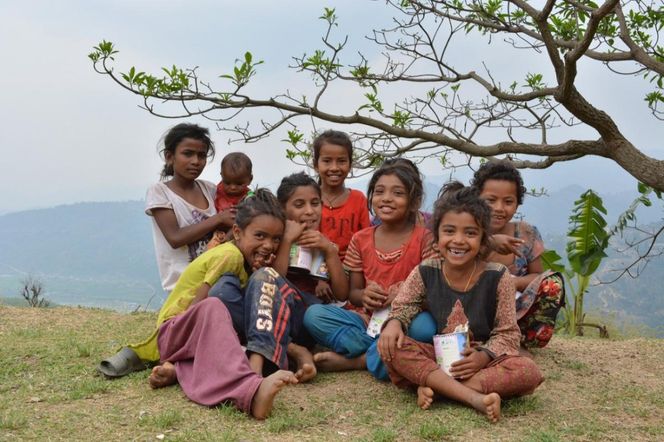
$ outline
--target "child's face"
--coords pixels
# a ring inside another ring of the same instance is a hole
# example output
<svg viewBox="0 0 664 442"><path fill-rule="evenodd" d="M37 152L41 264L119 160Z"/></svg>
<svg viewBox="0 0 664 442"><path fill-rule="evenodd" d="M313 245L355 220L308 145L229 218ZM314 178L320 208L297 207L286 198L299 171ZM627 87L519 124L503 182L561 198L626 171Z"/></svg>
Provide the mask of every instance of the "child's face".
<svg viewBox="0 0 664 442"><path fill-rule="evenodd" d="M491 208L491 224L490 226L492 233L500 233L512 219L518 207L517 200L517 187L516 183L506 180L490 179L484 182L480 196L488 203Z"/></svg>
<svg viewBox="0 0 664 442"><path fill-rule="evenodd" d="M248 263L254 268L259 268L271 264L282 238L284 229L284 223L276 217L269 215L259 215L252 219L250 223L243 229L235 224L232 229L235 243L243 255L244 259Z"/></svg>
<svg viewBox="0 0 664 442"><path fill-rule="evenodd" d="M221 169L221 176L225 191L230 196L237 196L242 195L247 187L251 183L253 176L245 171L239 171L231 170L228 166Z"/></svg>
<svg viewBox="0 0 664 442"><path fill-rule="evenodd" d="M483 232L473 216L467 212L459 212L449 211L443 215L438 228L438 238L437 246L441 255L450 266L457 267L463 267L472 263L480 251Z"/></svg>
<svg viewBox="0 0 664 442"><path fill-rule="evenodd" d="M395 175L391 174L389 175L382 175L377 181L373 191L371 203L374 214L380 219L382 223L399 222L407 218L410 210L410 203L407 189L401 180Z"/></svg>
<svg viewBox="0 0 664 442"><path fill-rule="evenodd" d="M314 168L319 175L323 185L329 187L335 187L342 186L351 169L351 162L346 148L342 146L325 143L320 147L320 154L317 162Z"/></svg>
<svg viewBox="0 0 664 442"><path fill-rule="evenodd" d="M192 181L198 178L202 172L206 164L208 150L206 144L200 140L189 138L184 138L176 147L174 153L166 153L165 158L168 163L172 164L174 173L174 177L178 177L183 179Z"/></svg>
<svg viewBox="0 0 664 442"><path fill-rule="evenodd" d="M312 186L298 186L285 204L285 211L288 219L301 223L305 223L308 230L318 230L322 213L321 199L317 189Z"/></svg>

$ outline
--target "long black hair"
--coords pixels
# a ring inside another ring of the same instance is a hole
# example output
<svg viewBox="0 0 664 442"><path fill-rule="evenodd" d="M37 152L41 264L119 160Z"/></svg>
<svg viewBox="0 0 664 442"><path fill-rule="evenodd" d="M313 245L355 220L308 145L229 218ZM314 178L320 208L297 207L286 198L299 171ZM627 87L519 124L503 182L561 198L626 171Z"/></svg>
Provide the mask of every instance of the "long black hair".
<svg viewBox="0 0 664 442"><path fill-rule="evenodd" d="M421 176L416 165L409 160L405 159L399 159L397 160L387 161L378 169L374 173L368 185L367 192L367 198L369 211L373 214L372 199L377 182L382 176L393 175L397 177L402 183L408 192L409 210L409 214L408 221L415 223L423 198L423 185Z"/></svg>

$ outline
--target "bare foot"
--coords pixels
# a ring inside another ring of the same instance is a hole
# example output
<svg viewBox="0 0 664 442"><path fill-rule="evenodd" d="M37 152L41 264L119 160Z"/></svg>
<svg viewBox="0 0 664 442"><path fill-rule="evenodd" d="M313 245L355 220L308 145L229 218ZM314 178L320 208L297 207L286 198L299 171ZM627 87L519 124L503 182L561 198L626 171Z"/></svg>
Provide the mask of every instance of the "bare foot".
<svg viewBox="0 0 664 442"><path fill-rule="evenodd" d="M309 381L315 377L317 373L313 356L307 348L293 343L288 344L288 356L296 361L297 369L295 375L300 383Z"/></svg>
<svg viewBox="0 0 664 442"><path fill-rule="evenodd" d="M160 388L175 384L177 381L175 366L169 362L164 362L163 364L155 366L152 370L150 375L148 381L150 385L153 389Z"/></svg>
<svg viewBox="0 0 664 442"><path fill-rule="evenodd" d="M501 410L501 397L496 393L492 393L485 395L482 399L482 406L477 410L486 414L488 419L493 423L497 423L500 418Z"/></svg>
<svg viewBox="0 0 664 442"><path fill-rule="evenodd" d="M434 395L434 391L430 387L424 386L419 386L417 390L417 405L423 410L429 409L433 401Z"/></svg>
<svg viewBox="0 0 664 442"><path fill-rule="evenodd" d="M253 398L251 406L251 415L257 419L261 420L266 418L269 414L272 408L273 402L276 396L285 386L298 383L298 380L292 372L284 370L280 370L263 379Z"/></svg>
<svg viewBox="0 0 664 442"><path fill-rule="evenodd" d="M334 352L329 351L318 353L312 357L317 367L322 372L353 370L361 370L366 368L366 359L365 355L352 359L348 359L341 355Z"/></svg>

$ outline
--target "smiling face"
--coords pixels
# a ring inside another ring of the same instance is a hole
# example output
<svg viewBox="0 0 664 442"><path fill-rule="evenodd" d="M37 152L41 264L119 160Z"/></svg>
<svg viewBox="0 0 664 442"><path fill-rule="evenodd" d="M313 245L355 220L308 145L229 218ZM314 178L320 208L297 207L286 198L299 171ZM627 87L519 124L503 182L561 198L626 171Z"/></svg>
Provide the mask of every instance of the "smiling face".
<svg viewBox="0 0 664 442"><path fill-rule="evenodd" d="M472 265L480 251L481 247L482 238L484 234L481 228L471 214L467 212L459 212L449 211L444 214L438 227L438 239L437 246L440 253L448 265L452 267L463 268Z"/></svg>
<svg viewBox="0 0 664 442"><path fill-rule="evenodd" d="M516 183L506 180L489 179L484 182L480 195L488 204L491 209L491 229L492 233L502 233L518 209L517 188Z"/></svg>
<svg viewBox="0 0 664 442"><path fill-rule="evenodd" d="M287 201L284 208L288 219L301 223L305 223L308 230L318 230L322 213L321 197L316 187L308 185L308 186L297 186L294 191Z"/></svg>
<svg viewBox="0 0 664 442"><path fill-rule="evenodd" d="M191 138L184 138L176 147L174 153L166 152L165 156L166 162L173 166L173 176L176 178L192 181L198 178L202 172L206 164L207 160L208 147L203 141Z"/></svg>
<svg viewBox="0 0 664 442"><path fill-rule="evenodd" d="M351 160L349 157L347 148L339 145L324 143L321 147L319 157L314 168L320 177L322 186L332 188L342 186L351 168Z"/></svg>
<svg viewBox="0 0 664 442"><path fill-rule="evenodd" d="M232 229L235 243L243 255L246 262L254 268L259 268L271 264L273 257L277 250L282 238L284 229L284 223L279 219L270 215L259 215L252 219L250 223L242 230L236 223Z"/></svg>
<svg viewBox="0 0 664 442"><path fill-rule="evenodd" d="M387 174L381 176L376 182L371 199L372 209L375 215L380 219L382 223L391 223L400 222L408 218L410 207L410 203L408 195L408 191L402 181L395 174Z"/></svg>

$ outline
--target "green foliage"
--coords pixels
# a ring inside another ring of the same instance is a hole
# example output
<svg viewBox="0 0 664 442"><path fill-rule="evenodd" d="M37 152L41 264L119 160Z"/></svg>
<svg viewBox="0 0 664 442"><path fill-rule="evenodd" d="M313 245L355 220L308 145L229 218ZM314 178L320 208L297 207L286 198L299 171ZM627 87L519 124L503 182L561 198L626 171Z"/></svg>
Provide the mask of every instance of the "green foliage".
<svg viewBox="0 0 664 442"><path fill-rule="evenodd" d="M532 89L533 90L540 90L544 88L545 86L543 82L542 83L543 76L541 73L531 74L533 73L528 73L526 77L526 86Z"/></svg>
<svg viewBox="0 0 664 442"><path fill-rule="evenodd" d="M264 62L261 60L254 62L251 52L246 52L242 61L240 64L235 66L232 74L225 74L220 76L220 78L225 78L231 80L234 85L239 89L246 85L249 81L256 73L256 67ZM236 59L236 63L240 61Z"/></svg>
<svg viewBox="0 0 664 442"><path fill-rule="evenodd" d="M326 55L326 51L322 50L315 50L313 55L306 58L302 64L302 68L312 70L320 74L325 74L330 73L342 66L341 65Z"/></svg>
<svg viewBox="0 0 664 442"><path fill-rule="evenodd" d="M581 276L588 277L594 273L604 257L606 257L605 250L608 245L609 235L605 228L607 224L604 218L607 212L603 205L602 198L591 189L582 194L579 200L575 201L572 215L569 218L571 227L568 233L569 241L566 248L568 260L573 271Z"/></svg>
<svg viewBox="0 0 664 442"><path fill-rule="evenodd" d="M317 90L312 101L287 90L259 99L241 91L257 73L258 62L249 51L219 78L231 81L234 89L217 91L212 83L198 77L195 69L172 66L152 75L132 66L127 72L116 72L111 64L117 52L112 42L104 40L88 55L96 71L109 76L127 90L143 96L146 110L164 117L152 107L169 100L182 104L182 112L168 111L168 117L204 116L218 122L221 129L237 133L246 141L255 141L283 128L285 122L294 127L296 118L318 119L337 124L355 124L370 129L356 132L370 147L360 150L358 167L370 167L372 154L379 153L386 157L398 152L414 159L432 157L422 152L430 148L439 157L451 153L440 161L442 167L453 168L466 164L484 148L489 156L496 155L495 145L481 144L477 140L493 139L485 135L497 128L504 132L504 140L495 140L501 151L519 162L521 154L547 158L528 162L534 168L572 156L594 155L611 158L635 177L661 189L661 162L643 155L636 166L611 153L615 145L638 155L638 148L616 130L611 117L599 119L587 118L588 113L598 109L580 94L575 84L579 59L584 57L603 62L613 71L646 78L652 86L643 99L655 117L664 119L664 50L660 36L664 27L664 5L643 0L619 2L610 10L595 0L576 0L572 2L513 2L502 0L451 0L443 2L390 1L395 14L393 25L376 28L367 37L380 48L382 62L360 54L360 63L348 64L341 57L349 38L334 39L333 32L340 22L335 8L325 7L319 17L326 26L320 48L296 58L292 68L309 73ZM483 71L459 69L459 63L451 58L453 37L465 31L487 35L488 43L501 39L516 49L547 53L556 74L546 81L542 73L528 73L516 78L497 81L488 65ZM601 134L600 139L586 140L594 149L581 149L571 140L550 145L547 130L561 127L561 122L568 124L581 123ZM333 81L348 82L361 89L365 100L357 109L327 110ZM276 116L263 119L259 123L235 124L234 119L246 109L273 109ZM396 99L384 90L403 84L436 85L428 88L409 88L408 96ZM307 159L307 149L297 147L299 140L290 145L285 155L292 160ZM526 131L541 131L541 142L522 141ZM621 69L625 62L634 63L636 69ZM486 97L475 98L478 88ZM460 84L466 82L462 95Z"/></svg>
<svg viewBox="0 0 664 442"><path fill-rule="evenodd" d="M585 317L583 306L584 296L587 292L590 283L590 279L606 256L606 250L609 245L609 240L618 233L622 234L628 223L636 221L635 211L641 205L648 207L652 205L649 195L653 193L661 200L661 193L641 183L637 185L639 195L618 218L614 227L608 228L605 218L607 212L603 204L602 198L590 189L585 192L575 201L572 213L569 218L570 227L567 235L569 240L566 246L568 269L562 263L562 257L552 250L545 251L541 257L544 268L559 272L565 275L568 301L565 306L565 318L563 326L569 334L582 334ZM603 327L599 330L601 334L607 328Z"/></svg>
<svg viewBox="0 0 664 442"><path fill-rule="evenodd" d="M395 110L391 117L393 121L393 125L396 127L405 128L408 124L412 117L411 113L406 111Z"/></svg>
<svg viewBox="0 0 664 442"><path fill-rule="evenodd" d="M375 111L382 114L384 109L382 103L378 98L378 93L377 89L375 85L370 85L373 92L369 92L364 94L365 97L370 103L360 106L358 110L367 109L371 112Z"/></svg>
<svg viewBox="0 0 664 442"><path fill-rule="evenodd" d="M602 198L590 189L581 195L579 199L575 201L572 213L569 218L570 226L566 251L569 265L568 269L560 262L562 258L555 251L549 250L542 255L542 262L544 267L562 273L566 280L566 291L567 301L564 308L564 321L563 326L567 333L574 335L583 334L582 325L585 315L583 309L583 301L589 285L591 275L596 271L604 257L610 236L604 216L607 212L603 205Z"/></svg>

